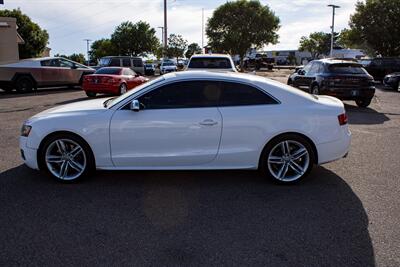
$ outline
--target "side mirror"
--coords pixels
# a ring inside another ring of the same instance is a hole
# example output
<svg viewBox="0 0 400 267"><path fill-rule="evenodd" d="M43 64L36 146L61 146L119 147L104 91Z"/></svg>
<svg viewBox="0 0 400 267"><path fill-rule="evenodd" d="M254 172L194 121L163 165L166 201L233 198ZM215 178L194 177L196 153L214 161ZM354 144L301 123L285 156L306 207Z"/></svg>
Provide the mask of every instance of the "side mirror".
<svg viewBox="0 0 400 267"><path fill-rule="evenodd" d="M132 100L132 101L130 105L130 109L135 112L141 111L140 110L140 102L137 100Z"/></svg>
<svg viewBox="0 0 400 267"><path fill-rule="evenodd" d="M306 72L302 69L300 69L296 72L300 75L304 75L305 73Z"/></svg>

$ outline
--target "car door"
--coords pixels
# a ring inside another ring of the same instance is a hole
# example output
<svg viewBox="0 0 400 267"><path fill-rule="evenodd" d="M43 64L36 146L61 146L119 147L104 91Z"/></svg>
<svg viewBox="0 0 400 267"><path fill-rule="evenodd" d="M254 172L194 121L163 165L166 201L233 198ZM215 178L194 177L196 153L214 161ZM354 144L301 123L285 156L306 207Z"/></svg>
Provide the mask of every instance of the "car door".
<svg viewBox="0 0 400 267"><path fill-rule="evenodd" d="M59 63L59 59L49 59L45 60L41 60L40 76L40 81L38 81L39 84L43 86L54 86L62 84L61 79L61 71Z"/></svg>
<svg viewBox="0 0 400 267"><path fill-rule="evenodd" d="M74 84L78 84L80 79L81 73L81 71L77 69L77 68L74 63L74 62L67 60L63 59L59 59L61 72L62 82L63 84L67 85Z"/></svg>
<svg viewBox="0 0 400 267"><path fill-rule="evenodd" d="M216 106L218 101L219 93L218 82L208 81L183 81L163 85L137 98L143 108L137 113L128 108L129 104L125 107L115 112L110 125L110 136L112 160L116 167L135 168L168 168L203 165L213 161L217 155L222 128L222 117Z"/></svg>

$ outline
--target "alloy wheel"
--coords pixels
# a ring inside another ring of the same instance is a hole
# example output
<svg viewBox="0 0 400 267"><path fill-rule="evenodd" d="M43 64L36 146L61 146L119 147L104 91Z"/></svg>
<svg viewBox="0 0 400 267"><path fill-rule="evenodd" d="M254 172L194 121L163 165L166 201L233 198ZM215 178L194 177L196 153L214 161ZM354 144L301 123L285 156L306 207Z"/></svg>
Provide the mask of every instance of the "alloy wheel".
<svg viewBox="0 0 400 267"><path fill-rule="evenodd" d="M273 147L268 156L267 161L268 168L272 176L276 179L283 182L291 182L301 178L306 172L309 166L310 162L310 156L307 149L304 145L299 142L292 140L284 140Z"/></svg>
<svg viewBox="0 0 400 267"><path fill-rule="evenodd" d="M82 175L86 168L87 161L85 153L83 149L79 144L74 141L70 139L58 139L49 144L46 150L45 160L48 170L57 178L63 180L74 180Z"/></svg>
<svg viewBox="0 0 400 267"><path fill-rule="evenodd" d="M125 84L121 84L120 89L120 94L122 95L126 93L127 92L127 88Z"/></svg>

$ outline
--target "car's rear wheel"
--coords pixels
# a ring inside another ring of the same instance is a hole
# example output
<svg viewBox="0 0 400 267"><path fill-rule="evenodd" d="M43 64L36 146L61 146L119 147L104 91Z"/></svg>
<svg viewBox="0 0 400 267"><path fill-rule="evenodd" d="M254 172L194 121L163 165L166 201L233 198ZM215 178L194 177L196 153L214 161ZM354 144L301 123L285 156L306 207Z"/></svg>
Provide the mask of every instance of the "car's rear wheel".
<svg viewBox="0 0 400 267"><path fill-rule="evenodd" d="M86 92L86 95L89 97L96 97L96 93L92 92Z"/></svg>
<svg viewBox="0 0 400 267"><path fill-rule="evenodd" d="M266 146L263 152L260 163L261 171L275 182L282 184L292 184L298 182L308 175L311 170L314 163L314 153L311 144L304 138L298 135L292 134L287 134L274 139Z"/></svg>
<svg viewBox="0 0 400 267"><path fill-rule="evenodd" d="M122 95L125 94L127 91L127 85L124 83L123 82L120 86L119 92L121 96Z"/></svg>
<svg viewBox="0 0 400 267"><path fill-rule="evenodd" d="M28 92L32 91L34 87L34 82L31 77L27 76L22 76L16 79L15 85L17 92L21 93Z"/></svg>
<svg viewBox="0 0 400 267"><path fill-rule="evenodd" d="M369 106L372 100L372 98L362 98L364 99L359 99L355 100L355 101L357 105L357 106L365 108Z"/></svg>
<svg viewBox="0 0 400 267"><path fill-rule="evenodd" d="M88 174L94 167L94 158L88 145L79 138L73 135L61 134L49 138L43 146L39 157L41 169L45 169L52 177L61 182L71 182L79 180Z"/></svg>

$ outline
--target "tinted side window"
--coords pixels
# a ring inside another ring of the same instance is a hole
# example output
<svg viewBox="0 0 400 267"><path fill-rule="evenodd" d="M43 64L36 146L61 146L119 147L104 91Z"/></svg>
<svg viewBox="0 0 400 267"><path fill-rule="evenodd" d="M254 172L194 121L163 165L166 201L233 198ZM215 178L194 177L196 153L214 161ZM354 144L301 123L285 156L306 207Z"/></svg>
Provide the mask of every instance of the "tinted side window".
<svg viewBox="0 0 400 267"><path fill-rule="evenodd" d="M190 82L178 82L166 85L156 89L144 95L139 98L140 103L143 104L145 109L160 109L193 108L218 106L217 105L220 94L220 82L200 81L192 81Z"/></svg>
<svg viewBox="0 0 400 267"><path fill-rule="evenodd" d="M133 65L136 67L142 67L143 66L143 62L142 59L132 59Z"/></svg>
<svg viewBox="0 0 400 267"><path fill-rule="evenodd" d="M125 67L131 67L131 62L129 58L123 58L122 61L122 66Z"/></svg>
<svg viewBox="0 0 400 267"><path fill-rule="evenodd" d="M320 64L316 62L314 62L311 67L307 74L310 75L316 75L314 74L318 73L319 67Z"/></svg>
<svg viewBox="0 0 400 267"><path fill-rule="evenodd" d="M116 58L112 58L109 63L109 66L117 66L119 67L121 63L120 64L120 59Z"/></svg>
<svg viewBox="0 0 400 267"><path fill-rule="evenodd" d="M252 86L239 83L227 82L222 82L222 90L220 100L220 106L235 106L254 105L277 104L277 101L260 90Z"/></svg>

